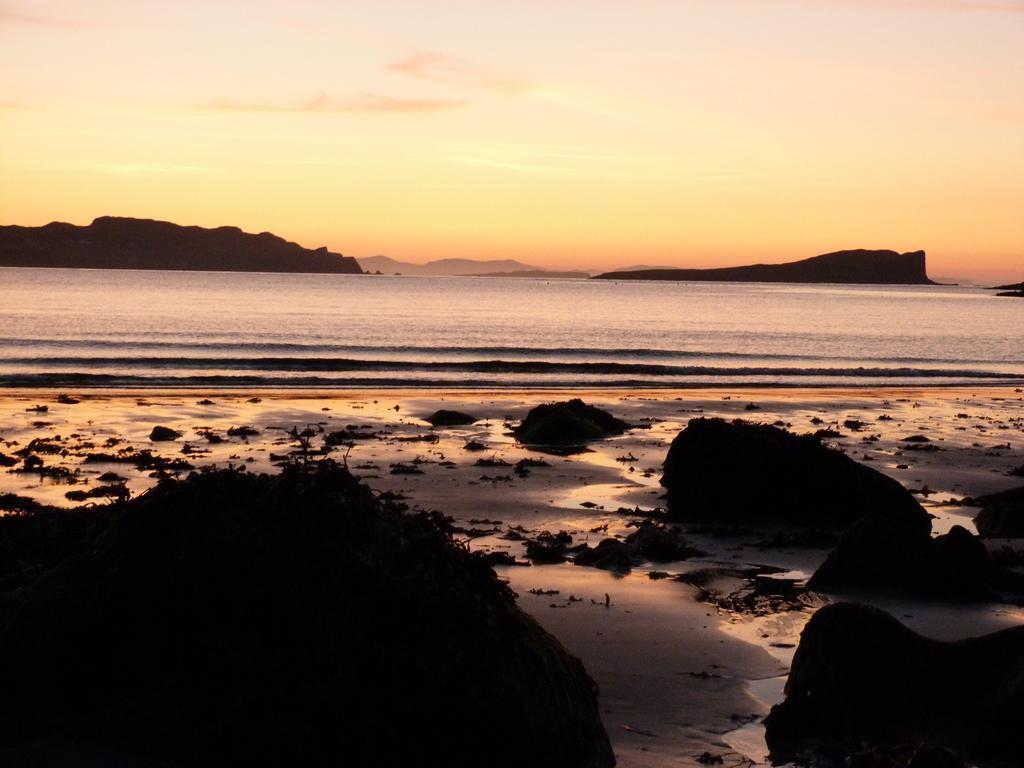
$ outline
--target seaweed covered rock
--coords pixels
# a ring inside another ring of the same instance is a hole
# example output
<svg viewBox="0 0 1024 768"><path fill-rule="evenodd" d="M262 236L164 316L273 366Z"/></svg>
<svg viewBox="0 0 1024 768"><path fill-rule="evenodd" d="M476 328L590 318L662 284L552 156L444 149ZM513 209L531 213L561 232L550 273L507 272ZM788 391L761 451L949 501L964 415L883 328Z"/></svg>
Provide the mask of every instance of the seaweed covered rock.
<svg viewBox="0 0 1024 768"><path fill-rule="evenodd" d="M668 527L656 524L646 519L638 525L636 531L626 537L625 542L646 559L655 562L669 562L704 556L705 553L689 545L687 541L679 532Z"/></svg>
<svg viewBox="0 0 1024 768"><path fill-rule="evenodd" d="M80 511L42 510L0 520L0 764L44 746L51 762L75 767L91 753L94 765L153 761L165 765L522 765L523 752L507 745L527 746L531 765L601 767L615 763L599 716L594 688L581 664L516 606L513 595L481 558L454 543L438 515L412 514L380 501L345 469L328 462L306 468L290 467L275 477L222 469L166 481L137 499Z"/></svg>
<svg viewBox="0 0 1024 768"><path fill-rule="evenodd" d="M981 536L996 538L1024 538L1024 486L1005 491L978 497L971 500L971 504L982 507L974 521Z"/></svg>
<svg viewBox="0 0 1024 768"><path fill-rule="evenodd" d="M871 590L898 591L930 599L971 602L997 600L1001 591L1020 591L1022 578L995 565L981 540L960 526L955 526L946 534L932 539L929 533L904 522L869 514L856 523L842 535L838 544L808 582L808 588L817 591Z"/></svg>
<svg viewBox="0 0 1024 768"><path fill-rule="evenodd" d="M574 559L574 565L588 566L623 574L629 573L634 565L642 561L637 558L633 549L623 542L612 538L606 538L592 548L588 546L577 553Z"/></svg>
<svg viewBox="0 0 1024 768"><path fill-rule="evenodd" d="M1019 757L1019 735L1024 727L1024 626L956 642L938 642L915 633L881 610L842 602L820 609L804 628L786 686L786 700L773 707L766 721L766 739L775 759L788 760L807 750L820 749L835 754L850 754L866 744L883 747L920 743L963 752L971 757L1012 761Z"/></svg>
<svg viewBox="0 0 1024 768"><path fill-rule="evenodd" d="M692 419L685 429L676 436L666 457L661 484L667 489L668 511L672 519L708 521L717 524L793 524L840 532L866 514L873 513L904 522L927 532L930 526L926 511L900 483L822 444L819 438L809 435L797 435L773 426L712 418Z"/></svg>
<svg viewBox="0 0 1024 768"><path fill-rule="evenodd" d="M575 398L568 401L540 405L530 410L525 419L512 431L519 443L541 446L578 446L611 436L622 434L629 428L628 424L602 409L586 404L581 399Z"/></svg>
<svg viewBox="0 0 1024 768"><path fill-rule="evenodd" d="M458 411L441 409L428 416L423 419L435 427L444 427L469 425L478 421L477 417Z"/></svg>
<svg viewBox="0 0 1024 768"><path fill-rule="evenodd" d="M181 432L165 426L158 425L153 427L149 437L150 441L158 442L173 441L182 436Z"/></svg>

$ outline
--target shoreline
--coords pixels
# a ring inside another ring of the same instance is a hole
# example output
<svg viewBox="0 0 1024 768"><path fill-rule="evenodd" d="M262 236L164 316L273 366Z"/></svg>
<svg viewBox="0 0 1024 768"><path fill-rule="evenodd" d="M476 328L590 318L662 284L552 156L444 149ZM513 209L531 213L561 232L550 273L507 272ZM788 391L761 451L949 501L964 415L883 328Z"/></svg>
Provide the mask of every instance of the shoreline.
<svg viewBox="0 0 1024 768"><path fill-rule="evenodd" d="M0 489L68 507L67 490L96 488L101 473L116 472L135 495L157 483L148 470L124 464L85 463L86 453L132 449L185 460L192 466L243 466L254 472L277 472L277 459L295 447L285 430L309 426L325 434L357 424L375 435L333 455L377 492L404 498L413 509L437 510L452 518L468 547L523 559L523 544L507 532L567 531L579 544L628 535L633 512L661 507L660 467L673 436L693 417L716 416L785 424L790 431L806 432L830 425L843 433L829 443L914 489L930 489L921 499L938 533L955 524L971 526L972 510L948 502L1021 484L1006 472L1024 462L1024 396L1017 387L889 387L877 388L711 388L678 390L605 388L572 393L641 428L590 445L589 453L552 457L518 445L507 430L535 404L570 396L562 389L253 390L167 389L90 390L65 388L0 390L0 453L11 454L38 439L53 440L60 450L41 458L76 473L74 485L0 469ZM695 765L704 752L723 757L727 764L762 763L763 728L758 722L778 696L798 634L813 608L755 615L721 607L702 598L698 587L651 573L677 576L701 569L772 568L779 578L807 578L828 550L797 546L763 547L757 537L721 537L687 532L687 539L706 555L676 562L638 566L627 576L572 564L494 567L519 595L519 604L581 659L601 690L601 711L620 764L629 768ZM960 637L1024 623L1024 609L997 603L961 610L926 603L852 596L886 606L919 632ZM433 429L422 419L438 408L458 409L480 417L474 425ZM928 433L937 449L903 453L901 438ZM174 427L183 437L170 442L152 442L148 436L155 425ZM523 478L510 471L523 458L542 459L547 463ZM252 424L258 434L239 438L227 436L227 428ZM841 425L853 417L868 424L860 434ZM55 402L61 392L76 396L76 405ZM467 453L466 441L479 441L486 450ZM395 466L418 468L417 473L393 473ZM222 436L220 443L205 440L207 431ZM881 436L869 444L860 438L870 433Z"/></svg>

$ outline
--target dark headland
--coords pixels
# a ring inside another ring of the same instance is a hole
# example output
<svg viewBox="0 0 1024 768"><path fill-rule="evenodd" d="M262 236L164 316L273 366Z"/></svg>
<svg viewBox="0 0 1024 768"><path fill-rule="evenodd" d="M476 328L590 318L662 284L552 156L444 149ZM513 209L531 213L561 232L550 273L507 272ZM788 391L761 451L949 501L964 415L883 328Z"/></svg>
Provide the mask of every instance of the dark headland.
<svg viewBox="0 0 1024 768"><path fill-rule="evenodd" d="M664 269L603 273L594 279L638 280L767 282L872 284L908 284L929 285L934 283L926 274L926 255L924 251L915 251L901 254L890 250L869 250L860 249L834 252L794 262L779 264L759 264L746 266L704 269Z"/></svg>
<svg viewBox="0 0 1024 768"><path fill-rule="evenodd" d="M114 269L131 269L362 274L362 269L356 259L328 251L326 247L308 249L267 232L251 235L232 225L210 229L154 220L117 217L99 217L86 227L56 221L40 227L0 226L0 266Z"/></svg>
<svg viewBox="0 0 1024 768"><path fill-rule="evenodd" d="M1003 297L1013 297L1024 298L1024 282L1019 283L997 286L992 290L998 290L1001 291L995 295Z"/></svg>

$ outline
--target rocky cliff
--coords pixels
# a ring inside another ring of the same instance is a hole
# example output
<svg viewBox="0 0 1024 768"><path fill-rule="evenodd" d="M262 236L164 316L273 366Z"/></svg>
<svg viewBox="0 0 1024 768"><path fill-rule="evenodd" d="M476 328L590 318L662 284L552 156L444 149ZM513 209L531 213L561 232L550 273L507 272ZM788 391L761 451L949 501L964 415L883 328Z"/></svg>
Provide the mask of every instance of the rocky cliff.
<svg viewBox="0 0 1024 768"><path fill-rule="evenodd" d="M146 219L99 217L86 227L57 222L38 227L0 226L0 266L39 267L68 267L110 269L153 269L176 270L361 274L362 270L356 259L331 252L324 247L312 250L269 233L251 234L230 226L209 229Z"/></svg>
<svg viewBox="0 0 1024 768"><path fill-rule="evenodd" d="M706 269L665 269L607 273L595 276L595 279L625 280L629 279L691 281L780 282L809 283L888 284L935 284L928 277L926 271L926 255L924 251L915 251L901 254L890 250L867 250L859 249L834 252L794 262L779 264L761 264L746 266Z"/></svg>

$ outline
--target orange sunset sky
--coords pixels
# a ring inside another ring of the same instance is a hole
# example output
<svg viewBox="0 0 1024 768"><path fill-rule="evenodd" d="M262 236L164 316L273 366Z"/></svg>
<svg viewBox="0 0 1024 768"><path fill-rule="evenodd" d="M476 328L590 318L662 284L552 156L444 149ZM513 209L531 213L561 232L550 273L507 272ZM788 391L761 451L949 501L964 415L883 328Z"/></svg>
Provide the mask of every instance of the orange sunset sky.
<svg viewBox="0 0 1024 768"><path fill-rule="evenodd" d="M640 263L694 267L795 259L847 247L927 249L933 277L1024 280L1024 0L379 0L270 2L265 0L114 1L0 0L0 223L86 222L102 214L148 217L207 226L232 224L361 257L379 253L414 262L443 257L512 258L550 268L606 268Z"/></svg>

